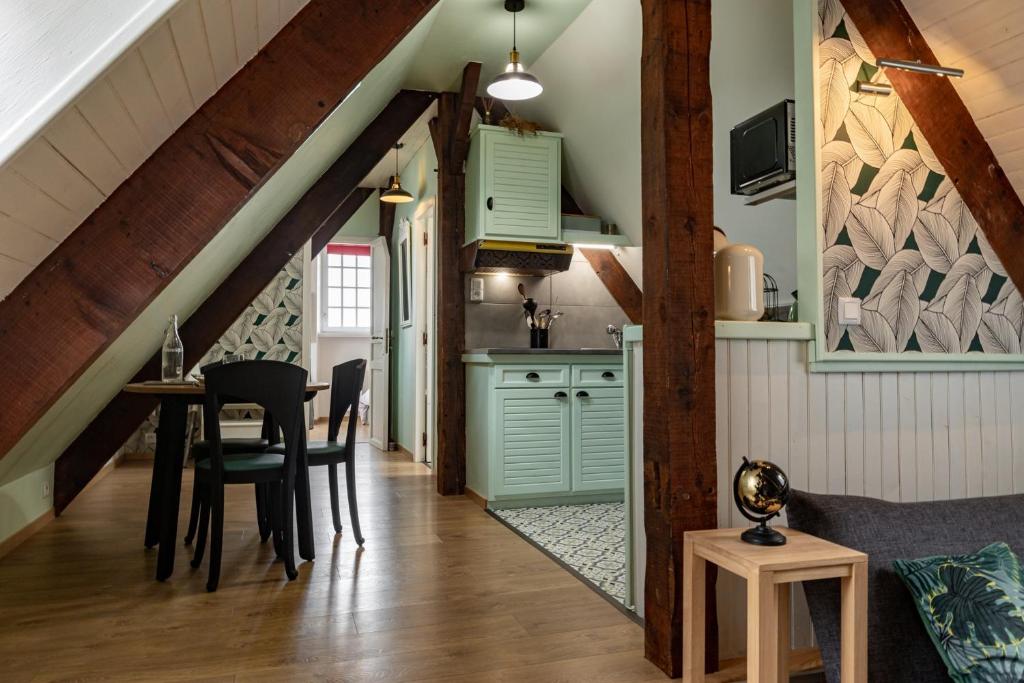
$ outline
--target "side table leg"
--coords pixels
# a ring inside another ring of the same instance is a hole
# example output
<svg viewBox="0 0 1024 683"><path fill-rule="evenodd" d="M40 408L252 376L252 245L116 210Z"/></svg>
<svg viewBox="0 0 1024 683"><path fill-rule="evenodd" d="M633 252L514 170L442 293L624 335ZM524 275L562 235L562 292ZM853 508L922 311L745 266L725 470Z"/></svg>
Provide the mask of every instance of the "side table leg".
<svg viewBox="0 0 1024 683"><path fill-rule="evenodd" d="M747 683L777 683L779 671L779 634L778 595L773 575L770 571L747 577Z"/></svg>
<svg viewBox="0 0 1024 683"><path fill-rule="evenodd" d="M791 646L790 641L791 618L790 611L790 601L791 587L789 583L776 584L778 619L778 681L784 682L789 680L789 668Z"/></svg>
<svg viewBox="0 0 1024 683"><path fill-rule="evenodd" d="M706 565L706 560L695 555L691 541L687 538L684 543L683 608L683 677L685 683L703 683L705 679L705 643Z"/></svg>
<svg viewBox="0 0 1024 683"><path fill-rule="evenodd" d="M845 683L867 683L867 641L868 637L867 620L867 562L856 562L851 567L851 575L841 579L841 680Z"/></svg>

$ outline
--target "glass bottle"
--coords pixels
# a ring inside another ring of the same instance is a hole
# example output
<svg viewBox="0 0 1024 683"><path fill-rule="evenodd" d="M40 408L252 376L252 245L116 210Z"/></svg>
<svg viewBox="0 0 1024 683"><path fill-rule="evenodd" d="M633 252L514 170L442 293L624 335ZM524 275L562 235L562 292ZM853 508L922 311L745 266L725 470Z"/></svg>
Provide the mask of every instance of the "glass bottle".
<svg viewBox="0 0 1024 683"><path fill-rule="evenodd" d="M162 349L162 382L179 382L183 380L183 346L178 331L178 324L177 315L171 315Z"/></svg>

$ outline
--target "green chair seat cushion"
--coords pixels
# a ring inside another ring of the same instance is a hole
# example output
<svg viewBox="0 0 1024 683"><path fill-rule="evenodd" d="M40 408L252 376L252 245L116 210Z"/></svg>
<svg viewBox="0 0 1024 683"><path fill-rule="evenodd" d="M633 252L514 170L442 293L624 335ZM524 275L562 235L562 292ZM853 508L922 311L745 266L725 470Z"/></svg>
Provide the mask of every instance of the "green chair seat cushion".
<svg viewBox="0 0 1024 683"><path fill-rule="evenodd" d="M928 634L947 667L950 677L957 683L1005 682L1024 681L1024 584L1019 560L1006 543L993 543L972 554L953 556L935 556L912 560L894 560L894 570L911 592L915 606Z"/></svg>
<svg viewBox="0 0 1024 683"><path fill-rule="evenodd" d="M345 450L345 445L341 442L319 441L309 441L307 444L307 455L326 455L343 454ZM268 452L284 454L285 450L284 444L280 444L269 447Z"/></svg>
<svg viewBox="0 0 1024 683"><path fill-rule="evenodd" d="M225 454L230 453L246 453L259 452L265 449L269 446L269 442L265 439L259 438L226 438L222 440L222 450ZM196 440L193 445L193 449L197 451L208 452L210 446L208 440Z"/></svg>
<svg viewBox="0 0 1024 683"><path fill-rule="evenodd" d="M236 454L224 459L224 470L228 472L241 472L278 469L284 468L284 457L281 453L262 453ZM197 468L209 470L212 462L206 458L195 463Z"/></svg>

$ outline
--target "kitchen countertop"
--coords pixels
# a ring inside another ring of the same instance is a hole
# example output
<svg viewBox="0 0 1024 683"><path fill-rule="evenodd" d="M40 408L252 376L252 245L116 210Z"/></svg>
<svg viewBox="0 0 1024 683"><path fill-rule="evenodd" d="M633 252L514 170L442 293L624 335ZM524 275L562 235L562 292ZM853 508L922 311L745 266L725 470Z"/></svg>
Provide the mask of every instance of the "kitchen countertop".
<svg viewBox="0 0 1024 683"><path fill-rule="evenodd" d="M515 348L482 348L466 349L464 353L468 355L562 355L622 355L622 349L608 348L538 349L523 347Z"/></svg>

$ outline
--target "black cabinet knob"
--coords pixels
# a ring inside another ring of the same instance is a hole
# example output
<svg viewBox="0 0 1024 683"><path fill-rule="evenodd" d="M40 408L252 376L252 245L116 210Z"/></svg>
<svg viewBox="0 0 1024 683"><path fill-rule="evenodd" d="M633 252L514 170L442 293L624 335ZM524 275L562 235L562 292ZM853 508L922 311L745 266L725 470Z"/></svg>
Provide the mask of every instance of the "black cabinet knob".
<svg viewBox="0 0 1024 683"><path fill-rule="evenodd" d="M606 371L601 374L602 378L607 379L613 379L615 378L615 374L610 371Z"/></svg>
<svg viewBox="0 0 1024 683"><path fill-rule="evenodd" d="M536 381L534 380L539 380L540 378L539 374L535 372L528 372L526 375L527 380Z"/></svg>
<svg viewBox="0 0 1024 683"><path fill-rule="evenodd" d="M567 394L563 391L559 391L554 394L554 398L567 398Z"/></svg>
<svg viewBox="0 0 1024 683"><path fill-rule="evenodd" d="M576 393L576 397L580 398L584 398L589 397L589 393L585 391L579 391Z"/></svg>

